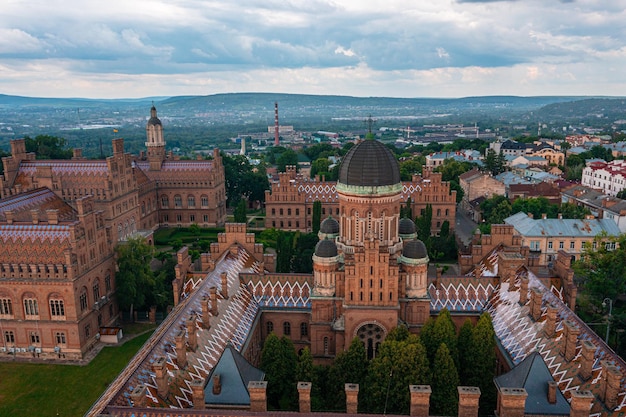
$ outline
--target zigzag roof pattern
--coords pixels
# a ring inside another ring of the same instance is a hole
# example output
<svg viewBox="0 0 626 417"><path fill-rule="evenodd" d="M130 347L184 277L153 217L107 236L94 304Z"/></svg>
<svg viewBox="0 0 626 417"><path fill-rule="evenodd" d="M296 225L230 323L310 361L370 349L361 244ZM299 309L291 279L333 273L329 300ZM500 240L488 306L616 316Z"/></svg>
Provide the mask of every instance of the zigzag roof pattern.
<svg viewBox="0 0 626 417"><path fill-rule="evenodd" d="M257 276L242 274L242 280L247 281L255 300L262 309L283 308L290 308L311 309L310 290L313 278L313 276L308 274L286 277L287 279L256 279Z"/></svg>
<svg viewBox="0 0 626 417"><path fill-rule="evenodd" d="M41 213L45 213L46 210L53 209L58 210L58 219L61 221L73 221L77 219L76 212L70 205L66 203L53 192L47 188L40 188L22 193L0 200L0 221L6 221L5 211L12 211L14 221L21 221L32 222L31 210L37 210Z"/></svg>
<svg viewBox="0 0 626 417"><path fill-rule="evenodd" d="M249 254L241 247L235 255L228 251L218 262L214 270L207 274L206 278L195 283L188 292L183 293L183 299L135 356L126 368L109 387L86 415L95 416L100 414L108 407L130 407L132 403L130 395L136 386L143 383L147 389L148 406L159 407L187 408L192 405L192 393L190 385L195 378L205 378L216 364L228 342L240 352L255 322L259 308L247 286L240 284L239 272L259 272L259 264L255 261L251 262ZM176 360L177 356L175 338L177 333L186 328L185 323L189 316L195 317L198 346L195 352L187 351L187 367L181 373ZM219 294L217 317L211 317L211 329L201 328L202 312L201 300L208 295L211 287L221 288L220 274L226 271L228 279L229 298L225 299ZM157 387L152 365L159 357L165 357L167 371L172 380L167 402L157 395Z"/></svg>
<svg viewBox="0 0 626 417"><path fill-rule="evenodd" d="M600 362L606 360L615 365L622 373L626 372L626 362L608 347L562 300L543 284L539 278L523 266L517 273L515 284L503 283L497 288L489 302L487 309L492 318L494 328L497 338L515 366L533 352L538 352L546 363L554 379L566 398L570 399L572 392L578 390L590 390L596 397L591 413L591 417L622 415L626 412L626 384L622 378L617 407L613 410L607 410L599 399L602 386L600 382L603 372ZM564 321L572 321L580 331L579 340L588 340L596 346L594 362L592 369L592 377L587 381L582 381L578 376L579 361L582 349L579 343L576 349L576 356L568 363L560 352L560 347L563 342L563 325ZM528 300L524 300L520 303L520 286L522 277L527 277L529 281L529 288L537 288L542 293L542 316L535 322L529 314ZM556 333L554 337L547 337L543 331L548 304L557 307Z"/></svg>
<svg viewBox="0 0 626 417"><path fill-rule="evenodd" d="M336 182L330 181L311 181L301 178L295 179L298 193L305 195L305 201L311 203L318 200L327 203L334 203L338 202L338 197L336 187ZM402 182L402 198L405 200L417 192L421 192L422 189L420 185L412 182Z"/></svg>

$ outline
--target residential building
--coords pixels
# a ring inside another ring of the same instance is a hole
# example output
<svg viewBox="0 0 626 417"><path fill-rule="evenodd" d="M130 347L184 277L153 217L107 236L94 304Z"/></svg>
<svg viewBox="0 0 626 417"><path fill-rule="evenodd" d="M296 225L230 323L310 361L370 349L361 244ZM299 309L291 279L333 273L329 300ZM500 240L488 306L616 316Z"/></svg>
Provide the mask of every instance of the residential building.
<svg viewBox="0 0 626 417"><path fill-rule="evenodd" d="M622 160L616 160L609 162L595 160L587 164L582 173L582 185L597 189L608 195L615 196L626 187L626 161Z"/></svg>
<svg viewBox="0 0 626 417"><path fill-rule="evenodd" d="M626 233L626 200L607 195L597 190L581 185L574 185L561 191L561 199L563 203L569 203L574 204L588 208L593 216L597 218L601 218L613 220L617 225L619 229L622 233Z"/></svg>
<svg viewBox="0 0 626 417"><path fill-rule="evenodd" d="M463 198L461 204L463 209L465 210L474 218L475 211L470 203L471 202L481 197L486 198L490 198L495 195L505 195L505 185L491 175L490 175L475 168L459 176L459 183L464 192Z"/></svg>

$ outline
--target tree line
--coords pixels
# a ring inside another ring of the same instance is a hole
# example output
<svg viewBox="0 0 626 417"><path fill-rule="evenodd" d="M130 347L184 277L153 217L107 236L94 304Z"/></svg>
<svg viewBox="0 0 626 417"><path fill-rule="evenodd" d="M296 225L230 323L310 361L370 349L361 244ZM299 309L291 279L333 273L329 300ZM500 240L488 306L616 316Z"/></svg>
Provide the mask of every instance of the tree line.
<svg viewBox="0 0 626 417"><path fill-rule="evenodd" d="M430 415L456 415L458 403L457 386L462 385L476 386L481 390L480 415L491 415L495 407L496 393L493 381L496 364L496 351L495 336L489 314L483 312L475 326L467 319L458 333L448 310L443 309L436 319L431 318L425 323L419 336L410 333L404 325L392 329L376 350L375 357L368 361L364 343L357 338L353 339L348 349L338 354L331 366L314 365L312 355L307 347L297 354L291 341L284 336L280 338L273 333L266 338L261 356L261 367L266 373L268 407L273 410L296 410L298 406L297 381L312 382L311 403L312 411L324 411L345 412L345 399L344 384L356 382L360 386L358 412L363 413L409 414L410 405L409 385L430 385L432 390Z"/></svg>

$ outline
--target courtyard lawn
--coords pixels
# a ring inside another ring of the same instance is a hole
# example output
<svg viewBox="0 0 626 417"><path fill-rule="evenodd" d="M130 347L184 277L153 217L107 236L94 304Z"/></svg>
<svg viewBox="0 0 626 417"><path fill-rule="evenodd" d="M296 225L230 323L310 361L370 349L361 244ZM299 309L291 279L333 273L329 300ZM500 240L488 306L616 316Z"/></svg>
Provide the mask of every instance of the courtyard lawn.
<svg viewBox="0 0 626 417"><path fill-rule="evenodd" d="M21 416L82 417L150 336L151 331L129 341L118 347L105 347L87 366L0 362L0 416Z"/></svg>

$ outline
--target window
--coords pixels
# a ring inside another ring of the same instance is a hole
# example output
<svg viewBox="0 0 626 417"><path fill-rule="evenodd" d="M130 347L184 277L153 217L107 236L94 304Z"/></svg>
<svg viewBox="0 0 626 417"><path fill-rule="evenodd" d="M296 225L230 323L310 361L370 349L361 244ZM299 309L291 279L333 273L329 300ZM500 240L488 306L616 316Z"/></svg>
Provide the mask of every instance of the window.
<svg viewBox="0 0 626 417"><path fill-rule="evenodd" d="M0 315L13 315L12 308L12 302L10 298L0 298Z"/></svg>
<svg viewBox="0 0 626 417"><path fill-rule="evenodd" d="M174 198L174 202L175 208L182 208L182 199L180 195L176 195Z"/></svg>
<svg viewBox="0 0 626 417"><path fill-rule="evenodd" d="M284 322L283 325L283 334L289 336L291 332L291 329L290 322Z"/></svg>
<svg viewBox="0 0 626 417"><path fill-rule="evenodd" d="M559 243L559 249L564 249L564 243L565 242L561 241Z"/></svg>
<svg viewBox="0 0 626 417"><path fill-rule="evenodd" d="M64 317L65 316L64 305L64 301L59 299L51 299L50 302L50 313L52 318L60 317Z"/></svg>
<svg viewBox="0 0 626 417"><path fill-rule="evenodd" d="M66 334L63 332L56 332L55 335L55 340L57 345L65 345L66 343Z"/></svg>
<svg viewBox="0 0 626 417"><path fill-rule="evenodd" d="M283 209L281 207L279 210L279 213L282 217L283 213Z"/></svg>
<svg viewBox="0 0 626 417"><path fill-rule="evenodd" d="M92 288L93 290L93 297L94 301L95 301L99 300L100 296L99 287L99 282L96 281L93 286Z"/></svg>
<svg viewBox="0 0 626 417"><path fill-rule="evenodd" d="M188 207L191 208L195 208L195 196L188 196Z"/></svg>
<svg viewBox="0 0 626 417"><path fill-rule="evenodd" d="M106 291L108 294L111 290L111 278L110 274L107 274L105 277L105 285Z"/></svg>
<svg viewBox="0 0 626 417"><path fill-rule="evenodd" d="M181 214L177 214L176 219L177 223L181 223L182 221L182 216Z"/></svg>
<svg viewBox="0 0 626 417"><path fill-rule="evenodd" d="M11 343L11 344L15 343L15 335L13 331L5 331L4 334L4 339L6 343Z"/></svg>
<svg viewBox="0 0 626 417"><path fill-rule="evenodd" d="M274 328L273 322L272 321L268 321L266 324L266 328L267 332L268 335L273 332Z"/></svg>
<svg viewBox="0 0 626 417"><path fill-rule="evenodd" d="M575 243L574 241L570 241L570 249L575 249Z"/></svg>
<svg viewBox="0 0 626 417"><path fill-rule="evenodd" d="M275 215L275 208L272 208L271 210L271 214L274 215Z"/></svg>
<svg viewBox="0 0 626 417"><path fill-rule="evenodd" d="M89 337L90 335L90 324L86 324L88 325L85 325L84 329L85 335L85 337Z"/></svg>
<svg viewBox="0 0 626 417"><path fill-rule="evenodd" d="M324 337L323 340L323 347L324 355L328 355L329 353L329 339L328 337Z"/></svg>
<svg viewBox="0 0 626 417"><path fill-rule="evenodd" d="M209 216L207 215L203 215L203 221L206 223L208 223L209 220Z"/></svg>
<svg viewBox="0 0 626 417"><path fill-rule="evenodd" d="M168 208L169 206L169 201L167 196L162 196L161 200L162 208Z"/></svg>
<svg viewBox="0 0 626 417"><path fill-rule="evenodd" d="M299 208L296 208L295 211L295 215L298 216L299 216L300 212L299 214Z"/></svg>
<svg viewBox="0 0 626 417"><path fill-rule="evenodd" d="M306 322L302 322L300 325L300 334L301 338L308 336L308 325Z"/></svg>
<svg viewBox="0 0 626 417"><path fill-rule="evenodd" d="M208 197L206 196L201 196L201 205L203 208L207 208L208 206Z"/></svg>
<svg viewBox="0 0 626 417"><path fill-rule="evenodd" d="M540 249L540 242L538 241L531 241L530 244L530 250L535 251L539 251Z"/></svg>
<svg viewBox="0 0 626 417"><path fill-rule="evenodd" d="M36 316L39 314L38 309L38 304L36 299L35 299L27 298L29 299L24 299L24 311L26 316Z"/></svg>
<svg viewBox="0 0 626 417"><path fill-rule="evenodd" d="M548 249L553 249L553 243L554 242L550 241L548 243Z"/></svg>
<svg viewBox="0 0 626 417"><path fill-rule="evenodd" d="M83 291L80 295L79 299L81 311L83 311L87 309L87 294L86 290L83 289Z"/></svg>
<svg viewBox="0 0 626 417"><path fill-rule="evenodd" d="M31 331L29 335L30 344L34 345L35 344L39 344L40 342L40 337L38 332L35 331Z"/></svg>
<svg viewBox="0 0 626 417"><path fill-rule="evenodd" d="M288 208L287 210L288 216L291 216L291 208Z"/></svg>
<svg viewBox="0 0 626 417"><path fill-rule="evenodd" d="M616 243L614 242L607 242L605 245L605 249L609 251L612 251L616 249Z"/></svg>

